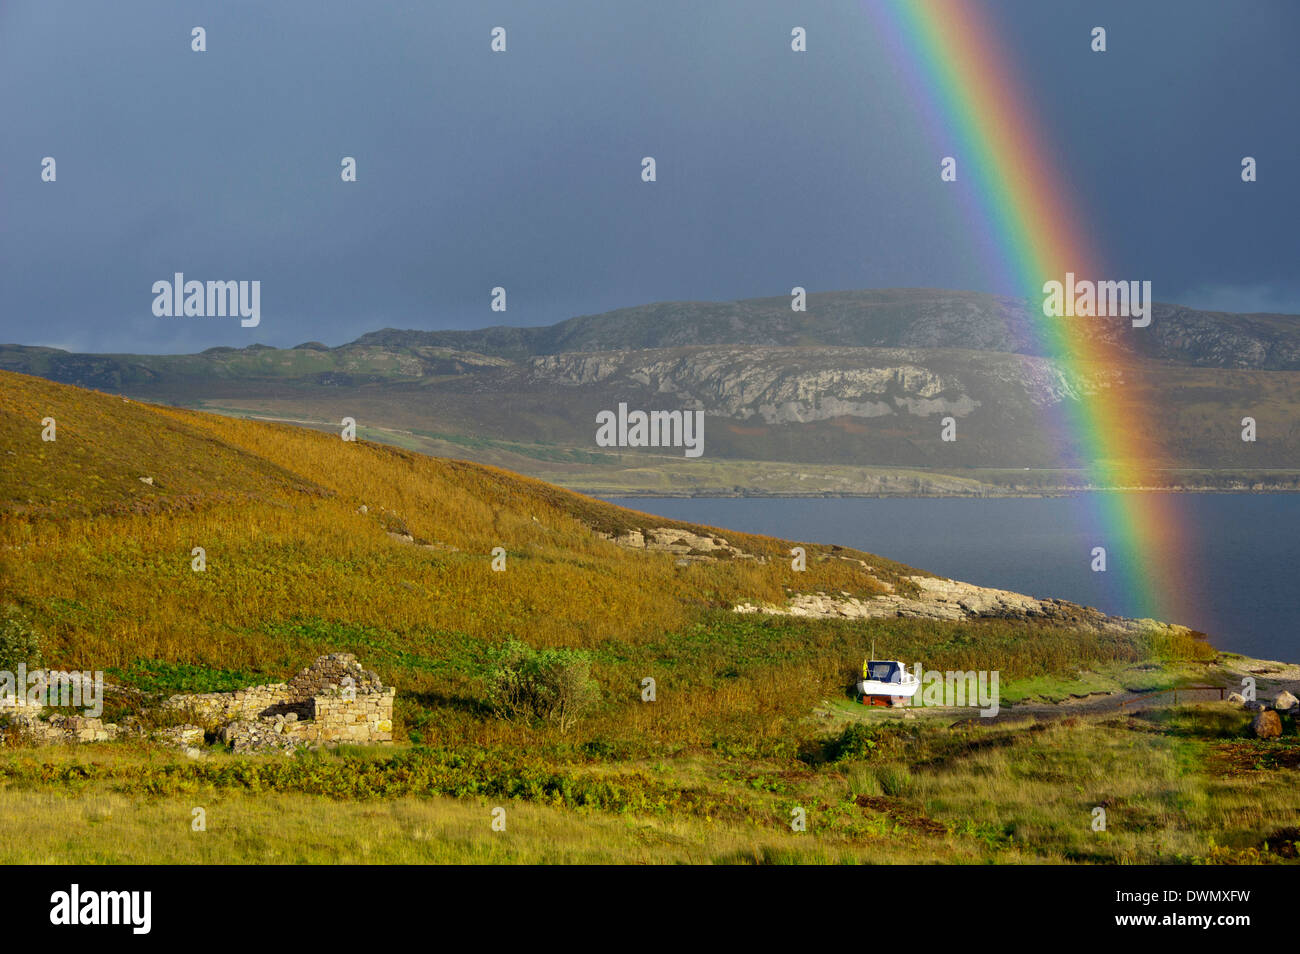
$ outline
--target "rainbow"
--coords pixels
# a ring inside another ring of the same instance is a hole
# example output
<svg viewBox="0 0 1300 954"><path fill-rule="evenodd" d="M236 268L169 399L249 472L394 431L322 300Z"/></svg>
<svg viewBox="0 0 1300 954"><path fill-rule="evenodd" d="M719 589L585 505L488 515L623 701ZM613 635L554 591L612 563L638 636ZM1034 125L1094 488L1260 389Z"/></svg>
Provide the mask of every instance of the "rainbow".
<svg viewBox="0 0 1300 954"><path fill-rule="evenodd" d="M1087 324L1107 318L1053 318L1042 315L1043 283L1072 273L1095 280L1124 277L1105 273L1081 223L1085 222L1059 178L1039 123L987 10L973 0L868 0L868 9L941 150L933 159L937 176L939 154L958 158L960 191L975 237L985 239L979 252L1000 285L1031 301L1031 336L1075 380L1101 370L1124 369L1130 357L1088 329ZM1188 609L1187 574L1172 557L1189 553L1181 540L1183 519L1172 495L1145 493L1098 493L1084 495L1090 529L1107 549L1107 582L1129 614L1177 621ZM1063 402L1056 423L1088 472L1092 486L1138 488L1160 486L1153 467L1156 450L1130 421L1118 389L1108 387Z"/></svg>

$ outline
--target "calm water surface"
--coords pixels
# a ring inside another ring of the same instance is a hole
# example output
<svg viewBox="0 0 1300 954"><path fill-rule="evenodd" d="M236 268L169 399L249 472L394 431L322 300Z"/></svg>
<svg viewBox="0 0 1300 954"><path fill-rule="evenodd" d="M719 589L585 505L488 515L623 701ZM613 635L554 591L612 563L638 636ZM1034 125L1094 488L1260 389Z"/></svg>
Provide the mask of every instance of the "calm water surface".
<svg viewBox="0 0 1300 954"><path fill-rule="evenodd" d="M1095 494L1060 498L957 499L849 498L764 499L750 498L638 498L617 500L624 506L681 520L802 541L851 546L959 580L1046 597L1060 597L1121 615L1141 615L1123 568L1112 559L1105 574L1091 571L1091 548L1106 543L1097 530ZM1159 543L1149 547L1150 558L1164 561L1173 574L1175 590L1161 616L1209 633L1217 647L1264 658L1300 661L1300 494L1158 494L1182 528L1182 544L1171 554Z"/></svg>

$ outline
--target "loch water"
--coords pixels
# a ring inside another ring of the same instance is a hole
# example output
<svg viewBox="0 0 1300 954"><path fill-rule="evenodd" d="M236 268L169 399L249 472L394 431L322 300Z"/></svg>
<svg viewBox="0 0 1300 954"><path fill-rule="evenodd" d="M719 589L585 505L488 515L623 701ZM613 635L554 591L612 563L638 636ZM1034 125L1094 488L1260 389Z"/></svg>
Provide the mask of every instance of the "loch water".
<svg viewBox="0 0 1300 954"><path fill-rule="evenodd" d="M1128 568L1117 564L1112 547L1106 572L1092 570L1092 549L1107 542L1098 520L1098 494L1048 498L617 498L621 505L678 520L796 540L853 547L952 578L1041 597L1060 597L1123 616L1142 615ZM1300 494L1185 493L1161 495L1160 505L1179 526L1177 545L1148 540L1141 551L1145 559L1162 561L1171 581L1166 618L1208 633L1216 647L1265 659L1300 661Z"/></svg>

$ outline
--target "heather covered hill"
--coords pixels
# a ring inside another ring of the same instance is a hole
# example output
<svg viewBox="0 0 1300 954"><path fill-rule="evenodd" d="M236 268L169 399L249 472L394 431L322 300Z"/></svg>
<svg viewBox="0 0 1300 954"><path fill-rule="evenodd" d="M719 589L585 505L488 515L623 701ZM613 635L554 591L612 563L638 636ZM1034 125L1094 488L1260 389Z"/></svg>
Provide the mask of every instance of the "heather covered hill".
<svg viewBox="0 0 1300 954"><path fill-rule="evenodd" d="M79 658L129 662L132 653L164 653L174 661L195 661L219 651L221 664L275 653L261 636L272 619L346 611L357 625L432 624L486 638L507 631L526 632L542 643L588 644L614 631L629 640L679 624L700 608L753 596L778 600L792 577L783 541L727 532L727 540L752 558L717 561L686 573L665 555L632 554L605 537L633 529L688 526L640 514L496 469L284 425L258 423L150 405L4 372L0 451L7 462L0 488L7 530L19 543L5 553L6 583L22 601L51 613L70 591L93 602L53 627L64 650ZM814 547L807 585L871 593L913 571L880 558L854 553L874 568L868 573L856 560L815 558L831 549ZM205 546L209 568L201 575L190 570L190 549ZM508 572L490 570L493 548L507 550ZM42 440L42 420L55 419L55 441Z"/></svg>

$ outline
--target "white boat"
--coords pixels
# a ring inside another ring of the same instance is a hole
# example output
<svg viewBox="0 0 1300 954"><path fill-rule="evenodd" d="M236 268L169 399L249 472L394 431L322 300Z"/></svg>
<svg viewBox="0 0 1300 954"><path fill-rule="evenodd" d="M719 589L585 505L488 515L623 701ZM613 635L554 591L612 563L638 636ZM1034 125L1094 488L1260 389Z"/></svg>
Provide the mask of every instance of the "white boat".
<svg viewBox="0 0 1300 954"><path fill-rule="evenodd" d="M920 681L916 675L908 671L902 662L894 660L866 660L863 666L863 678L856 686L858 694L864 702L880 701L898 705L915 694L920 685Z"/></svg>

